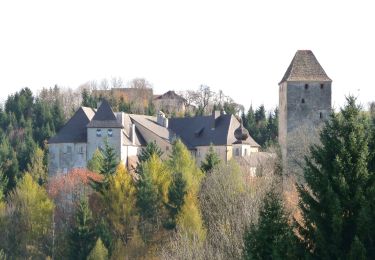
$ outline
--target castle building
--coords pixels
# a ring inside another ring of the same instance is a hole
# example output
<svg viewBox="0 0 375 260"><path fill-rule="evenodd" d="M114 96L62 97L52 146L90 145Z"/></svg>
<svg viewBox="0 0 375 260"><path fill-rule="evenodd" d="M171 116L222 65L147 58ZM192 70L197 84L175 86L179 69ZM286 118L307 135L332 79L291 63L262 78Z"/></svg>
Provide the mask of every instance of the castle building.
<svg viewBox="0 0 375 260"><path fill-rule="evenodd" d="M211 145L222 160L226 162L232 158L248 156L259 151L259 146L252 138L235 116L225 114L215 110L211 116L204 116L180 118L167 118L162 111L155 116L128 114L121 112L114 112L107 101L104 99L97 110L85 107L81 107L56 135L49 139L49 172L50 176L67 173L74 168L85 168L96 150L104 148L105 140L115 149L118 159L130 169L137 164L137 156L144 147L150 142L156 142L167 157L172 149L172 142L179 137L196 159L198 165L203 160Z"/></svg>
<svg viewBox="0 0 375 260"><path fill-rule="evenodd" d="M282 153L284 169L289 169L299 163L297 158L302 158L308 148L317 138L319 130L323 123L328 117L331 112L331 87L332 81L327 75L311 50L298 50L279 84L279 141Z"/></svg>

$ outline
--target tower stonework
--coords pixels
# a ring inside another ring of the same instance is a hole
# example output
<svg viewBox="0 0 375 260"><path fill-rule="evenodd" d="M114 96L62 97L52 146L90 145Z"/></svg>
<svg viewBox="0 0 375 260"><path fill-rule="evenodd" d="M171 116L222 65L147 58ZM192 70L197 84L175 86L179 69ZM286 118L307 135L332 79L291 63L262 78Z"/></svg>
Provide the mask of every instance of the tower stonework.
<svg viewBox="0 0 375 260"><path fill-rule="evenodd" d="M319 130L323 123L328 117L331 112L331 87L332 81L327 75L312 52L309 50L298 50L294 57L279 85L279 142L281 149L283 161L283 167L288 173L300 171L304 156L308 152L309 146L317 140Z"/></svg>

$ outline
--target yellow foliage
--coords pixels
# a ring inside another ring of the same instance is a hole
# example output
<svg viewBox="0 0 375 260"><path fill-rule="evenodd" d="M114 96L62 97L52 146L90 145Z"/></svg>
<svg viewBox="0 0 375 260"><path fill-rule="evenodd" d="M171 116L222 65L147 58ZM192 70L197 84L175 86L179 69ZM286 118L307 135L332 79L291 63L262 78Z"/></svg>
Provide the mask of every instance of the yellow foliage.
<svg viewBox="0 0 375 260"><path fill-rule="evenodd" d="M154 154L155 155L152 155L148 161L144 163L143 168L142 168L144 172L150 176L153 184L158 188L158 191L162 197L164 203L168 203L168 192L169 186L171 182L171 174L167 166L163 163L159 157Z"/></svg>
<svg viewBox="0 0 375 260"><path fill-rule="evenodd" d="M105 201L105 205L108 207L107 216L115 232L125 239L131 233L137 219L136 214L135 204L136 200L136 189L132 177L123 165L120 163L114 175L109 178L109 189L102 195Z"/></svg>
<svg viewBox="0 0 375 260"><path fill-rule="evenodd" d="M201 214L199 207L199 203L196 195L189 191L185 196L185 201L183 206L177 217L177 225L180 231L187 233L189 237L193 238L194 237L198 238L199 240L203 242L206 236L206 230L205 230Z"/></svg>

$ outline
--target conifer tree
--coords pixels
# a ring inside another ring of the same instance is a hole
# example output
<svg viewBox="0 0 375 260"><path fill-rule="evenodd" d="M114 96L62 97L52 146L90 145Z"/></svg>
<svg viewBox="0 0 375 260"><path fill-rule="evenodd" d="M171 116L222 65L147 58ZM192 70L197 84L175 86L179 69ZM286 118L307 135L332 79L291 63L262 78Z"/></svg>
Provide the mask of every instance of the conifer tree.
<svg viewBox="0 0 375 260"><path fill-rule="evenodd" d="M184 199L186 194L186 182L182 175L183 174L179 172L172 174L172 181L169 187L168 194L169 204L168 202L168 207L170 218L169 222L168 223L168 228L175 228L176 224L176 218L182 207L184 203Z"/></svg>
<svg viewBox="0 0 375 260"><path fill-rule="evenodd" d="M305 245L307 254L311 254L314 258L329 259L345 259L355 255L371 259L375 259L375 242L374 221L375 199L374 173L369 167L368 124L359 107L355 102L355 98L348 96L346 106L337 114L333 114L320 134L321 145L311 147L311 157L307 158L304 173L306 183L298 186L300 197L300 207L304 222L299 224L299 232Z"/></svg>
<svg viewBox="0 0 375 260"><path fill-rule="evenodd" d="M88 161L87 168L91 171L98 173L100 173L101 166L103 162L103 156L99 149L96 149L91 159L91 160Z"/></svg>
<svg viewBox="0 0 375 260"><path fill-rule="evenodd" d="M116 170L118 163L117 156L114 148L109 144L107 140L105 140L104 143L105 146L103 152L102 150L103 159L102 164L100 168L100 173L106 176L110 176L114 174L116 171Z"/></svg>
<svg viewBox="0 0 375 260"><path fill-rule="evenodd" d="M95 242L95 235L91 210L90 210L87 198L82 198L78 205L77 211L75 217L75 222L72 229L70 233L70 247L71 255L72 259L86 259L90 251L93 247Z"/></svg>
<svg viewBox="0 0 375 260"><path fill-rule="evenodd" d="M155 155L160 158L163 154L163 153L156 143L155 141L148 143L145 149L142 149L140 154L138 156L138 163L136 171L139 173L141 172L141 168L142 162L144 162L150 159L152 155Z"/></svg>
<svg viewBox="0 0 375 260"><path fill-rule="evenodd" d="M244 253L245 259L294 259L295 241L294 235L292 229L288 224L288 220L283 207L281 199L273 187L272 189L267 192L263 200L263 204L260 210L258 223L251 225L245 235L244 241L245 245Z"/></svg>
<svg viewBox="0 0 375 260"><path fill-rule="evenodd" d="M221 161L218 155L214 150L213 146L211 144L208 152L205 157L205 159L202 163L201 165L201 169L203 172L207 172L212 170L215 167L220 164Z"/></svg>
<svg viewBox="0 0 375 260"><path fill-rule="evenodd" d="M47 170L44 164L44 154L43 150L38 147L37 148L32 157L31 162L28 166L27 173L29 173L38 184L42 186L43 185L47 182L47 174L48 176Z"/></svg>
<svg viewBox="0 0 375 260"><path fill-rule="evenodd" d="M100 238L98 238L93 248L87 258L87 260L107 260L108 258L108 251L107 249Z"/></svg>

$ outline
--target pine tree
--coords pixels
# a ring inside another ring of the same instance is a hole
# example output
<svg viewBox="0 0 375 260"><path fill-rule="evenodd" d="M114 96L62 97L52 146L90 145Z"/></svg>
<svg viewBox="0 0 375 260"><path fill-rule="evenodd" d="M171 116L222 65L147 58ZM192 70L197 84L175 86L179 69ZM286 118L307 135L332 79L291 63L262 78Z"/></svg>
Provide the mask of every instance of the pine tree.
<svg viewBox="0 0 375 260"><path fill-rule="evenodd" d="M169 187L168 194L169 203L168 204L169 216L170 214L170 219L167 226L169 228L175 228L176 224L176 218L182 207L184 203L184 199L186 194L186 182L180 172L179 172L172 174L172 181Z"/></svg>
<svg viewBox="0 0 375 260"><path fill-rule="evenodd" d="M257 225L252 224L245 234L244 242L245 246L244 253L245 259L294 259L295 241L292 229L288 224L288 220L283 207L282 202L274 188L273 188L267 192L264 198L262 207L260 208L259 219Z"/></svg>
<svg viewBox="0 0 375 260"><path fill-rule="evenodd" d="M220 164L221 161L219 157L215 151L212 145L211 144L208 152L205 157L205 159L201 164L201 170L204 172L208 172L212 170L215 167Z"/></svg>
<svg viewBox="0 0 375 260"><path fill-rule="evenodd" d="M98 238L93 248L87 258L87 260L107 260L108 258L108 251L104 244L103 243L100 238Z"/></svg>
<svg viewBox="0 0 375 260"><path fill-rule="evenodd" d="M300 197L300 207L304 221L299 226L299 232L305 244L307 254L311 253L314 258L333 259L346 259L350 256L359 252L368 259L375 259L375 248L374 244L375 238L374 216L375 204L374 194L375 188L374 183L375 173L369 169L368 124L356 103L354 97L348 97L346 106L337 114L333 114L320 134L321 145L311 147L311 157L306 159L306 166L304 170L306 185L302 184L298 186Z"/></svg>
<svg viewBox="0 0 375 260"><path fill-rule="evenodd" d="M78 206L77 211L75 217L75 223L70 233L70 247L71 255L72 259L86 259L86 258L90 251L93 247L95 242L95 236L93 223L92 214L91 210L90 210L87 198L82 198Z"/></svg>
<svg viewBox="0 0 375 260"><path fill-rule="evenodd" d="M110 145L106 139L104 142L104 146L105 145L103 152L102 150L103 158L102 164L100 168L100 173L106 176L110 176L114 174L116 171L116 170L118 163L117 156L114 148L111 146Z"/></svg>

